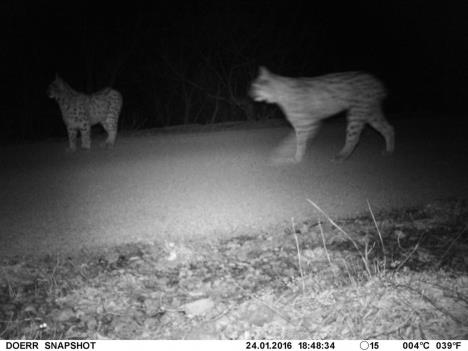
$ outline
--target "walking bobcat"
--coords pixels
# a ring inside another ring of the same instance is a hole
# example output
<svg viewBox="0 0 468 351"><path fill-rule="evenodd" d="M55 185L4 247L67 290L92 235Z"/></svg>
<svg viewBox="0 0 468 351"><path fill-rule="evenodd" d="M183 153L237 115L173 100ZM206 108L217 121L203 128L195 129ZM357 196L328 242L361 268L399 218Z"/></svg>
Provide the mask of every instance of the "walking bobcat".
<svg viewBox="0 0 468 351"><path fill-rule="evenodd" d="M277 158L273 161L280 161L301 162L306 151L308 141L315 136L322 120L343 111L347 111L347 128L345 145L335 158L336 161L342 161L349 157L358 143L360 135L367 122L384 137L386 144L386 153L392 153L394 149L394 129L387 121L382 113L381 104L386 95L386 91L382 83L376 78L369 74L362 72L347 72L330 74L309 78L293 78L281 76L270 72L264 67L260 67L259 76L251 83L250 96L257 102L275 103L280 107L293 127L295 132L282 145L289 144L294 136L296 140L296 149L295 156Z"/></svg>

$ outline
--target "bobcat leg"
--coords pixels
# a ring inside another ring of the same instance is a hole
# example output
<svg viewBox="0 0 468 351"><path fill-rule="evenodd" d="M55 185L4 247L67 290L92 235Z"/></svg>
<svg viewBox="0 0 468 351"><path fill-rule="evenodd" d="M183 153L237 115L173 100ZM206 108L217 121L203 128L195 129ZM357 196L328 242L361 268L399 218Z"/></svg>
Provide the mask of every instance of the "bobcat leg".
<svg viewBox="0 0 468 351"><path fill-rule="evenodd" d="M346 139L345 144L342 150L335 156L334 161L341 162L347 159L351 154L359 141L360 135L365 125L362 121L358 120L352 121L352 120L348 122L346 134Z"/></svg>
<svg viewBox="0 0 468 351"><path fill-rule="evenodd" d="M91 128L89 124L85 124L81 129L80 127L81 138L81 142L82 148L89 150L91 147L91 139L90 135L91 131Z"/></svg>
<svg viewBox="0 0 468 351"><path fill-rule="evenodd" d="M67 128L68 137L69 143L69 147L67 150L72 152L76 151L76 147L77 131L75 128Z"/></svg>
<svg viewBox="0 0 468 351"><path fill-rule="evenodd" d="M105 145L109 147L113 147L116 138L117 132L116 130L112 130L108 131L108 136L105 142Z"/></svg>
<svg viewBox="0 0 468 351"><path fill-rule="evenodd" d="M301 162L304 156L307 149L307 145L309 141L317 134L320 125L321 124L318 123L314 124L295 128L296 132L296 147L295 162Z"/></svg>
<svg viewBox="0 0 468 351"><path fill-rule="evenodd" d="M106 121L101 123L107 134L108 135L106 141L105 141L103 146L112 147L113 147L117 134L117 126L112 123L113 122Z"/></svg>
<svg viewBox="0 0 468 351"><path fill-rule="evenodd" d="M273 164L278 165L289 163L294 163L296 162L293 156L295 151L296 145L296 136L295 132L291 131L280 143L273 151L271 155L270 159Z"/></svg>
<svg viewBox="0 0 468 351"><path fill-rule="evenodd" d="M376 112L374 117L370 118L369 124L383 136L385 140L386 146L386 150L382 153L387 154L392 154L394 150L394 129L388 122L383 115L383 114L379 106Z"/></svg>

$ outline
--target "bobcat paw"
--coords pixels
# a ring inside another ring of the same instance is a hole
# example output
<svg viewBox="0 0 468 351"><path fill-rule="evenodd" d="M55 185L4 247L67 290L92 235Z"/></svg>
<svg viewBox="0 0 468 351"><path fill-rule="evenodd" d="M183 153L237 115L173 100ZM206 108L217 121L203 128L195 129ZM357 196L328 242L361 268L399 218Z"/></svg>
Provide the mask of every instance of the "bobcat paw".
<svg viewBox="0 0 468 351"><path fill-rule="evenodd" d="M100 147L104 149L112 149L114 145L113 144L113 143L107 141L103 141L105 142L100 143Z"/></svg>
<svg viewBox="0 0 468 351"><path fill-rule="evenodd" d="M387 157L391 156L393 154L393 150L391 151L385 150L384 149L381 153L382 156Z"/></svg>
<svg viewBox="0 0 468 351"><path fill-rule="evenodd" d="M347 159L348 157L348 155L339 154L335 156L332 160L332 162L337 163L341 163Z"/></svg>
<svg viewBox="0 0 468 351"><path fill-rule="evenodd" d="M280 157L275 157L270 159L270 163L275 166L290 165L292 165L300 163L301 162L295 159L297 158L291 157L284 157L278 158Z"/></svg>

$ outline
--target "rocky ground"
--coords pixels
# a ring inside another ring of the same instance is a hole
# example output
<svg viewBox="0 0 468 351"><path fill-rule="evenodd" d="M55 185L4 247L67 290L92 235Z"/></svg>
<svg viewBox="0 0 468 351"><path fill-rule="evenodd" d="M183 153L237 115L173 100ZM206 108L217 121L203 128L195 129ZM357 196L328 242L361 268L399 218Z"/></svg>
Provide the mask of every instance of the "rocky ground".
<svg viewBox="0 0 468 351"><path fill-rule="evenodd" d="M468 339L468 202L463 200L432 201L424 206L393 212L370 213L365 217L335 221L323 213L303 223L292 223L289 230L200 242L184 241L139 242L100 250L84 251L72 256L13 257L2 259L0 282L0 337L4 339L309 339L427 339Z"/></svg>

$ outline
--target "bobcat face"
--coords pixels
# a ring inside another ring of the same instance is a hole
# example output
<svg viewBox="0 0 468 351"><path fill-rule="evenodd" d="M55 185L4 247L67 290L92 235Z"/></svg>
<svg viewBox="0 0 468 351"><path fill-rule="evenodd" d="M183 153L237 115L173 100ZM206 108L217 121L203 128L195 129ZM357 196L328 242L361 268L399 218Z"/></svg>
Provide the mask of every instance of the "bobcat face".
<svg viewBox="0 0 468 351"><path fill-rule="evenodd" d="M65 88L63 82L60 77L56 77L56 78L49 86L46 92L49 98L58 99L63 94L61 94L64 90Z"/></svg>
<svg viewBox="0 0 468 351"><path fill-rule="evenodd" d="M264 67L260 67L258 77L252 82L249 94L255 102L261 102L274 103L277 101L275 97L277 96L274 82L271 78L271 73Z"/></svg>

